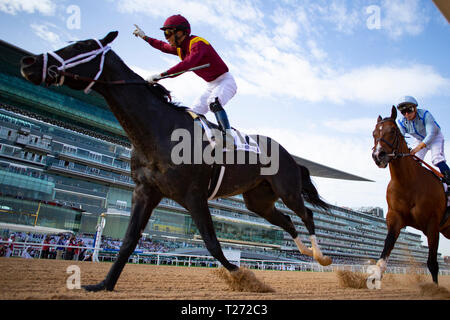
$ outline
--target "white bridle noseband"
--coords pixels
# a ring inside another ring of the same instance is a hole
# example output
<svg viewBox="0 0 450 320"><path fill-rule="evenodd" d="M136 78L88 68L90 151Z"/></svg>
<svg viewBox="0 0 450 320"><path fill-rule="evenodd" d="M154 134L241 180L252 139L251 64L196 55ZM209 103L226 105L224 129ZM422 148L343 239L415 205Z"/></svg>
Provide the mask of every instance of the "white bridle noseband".
<svg viewBox="0 0 450 320"><path fill-rule="evenodd" d="M84 53L70 58L66 60L63 59L55 53L50 51L43 54L43 61L42 82L45 83L46 78L48 74L56 79L58 73L65 70L90 61L97 57L100 54L102 54L100 63L99 70L91 83L85 88L84 92L88 94L95 82L100 76L103 70L104 60L105 55L111 48L108 46L103 46L99 40L94 39L100 47L99 49ZM53 71L53 65L47 68L48 60L48 54L57 60L61 65L57 67L57 71ZM64 74L62 74L59 81L56 85L61 86L64 82L65 79Z"/></svg>

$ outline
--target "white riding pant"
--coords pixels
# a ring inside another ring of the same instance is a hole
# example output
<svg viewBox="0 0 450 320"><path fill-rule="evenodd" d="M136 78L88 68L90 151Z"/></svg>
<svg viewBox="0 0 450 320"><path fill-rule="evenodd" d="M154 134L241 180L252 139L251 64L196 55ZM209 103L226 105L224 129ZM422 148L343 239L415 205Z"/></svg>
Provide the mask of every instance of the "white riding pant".
<svg viewBox="0 0 450 320"><path fill-rule="evenodd" d="M196 99L192 108L193 111L199 114L206 114L209 110L209 105L214 102L216 97L218 98L220 103L222 107L235 95L237 90L237 86L234 77L228 72L227 72L212 81L207 83L207 87L205 91L201 96Z"/></svg>
<svg viewBox="0 0 450 320"><path fill-rule="evenodd" d="M439 132L437 136L433 139L432 143L428 145L424 148L418 152L417 151L416 156L423 160L425 157L427 152L431 150L431 154L432 164L435 165L443 161L446 161L444 151L444 138L441 132ZM422 141L412 138L416 141L413 142L413 148L414 148Z"/></svg>

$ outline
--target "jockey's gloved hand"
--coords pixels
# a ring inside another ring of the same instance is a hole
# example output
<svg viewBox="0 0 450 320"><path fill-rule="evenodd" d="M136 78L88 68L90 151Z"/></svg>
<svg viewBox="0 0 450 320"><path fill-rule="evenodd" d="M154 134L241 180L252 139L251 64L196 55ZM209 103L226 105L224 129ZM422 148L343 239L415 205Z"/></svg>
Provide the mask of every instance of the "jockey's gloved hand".
<svg viewBox="0 0 450 320"><path fill-rule="evenodd" d="M161 78L161 74L156 74L154 75L153 75L147 78L146 80L149 84L153 84L160 80Z"/></svg>
<svg viewBox="0 0 450 320"><path fill-rule="evenodd" d="M132 33L137 37L141 37L142 39L146 36L143 30L139 28L135 23L134 25L136 28L134 32Z"/></svg>

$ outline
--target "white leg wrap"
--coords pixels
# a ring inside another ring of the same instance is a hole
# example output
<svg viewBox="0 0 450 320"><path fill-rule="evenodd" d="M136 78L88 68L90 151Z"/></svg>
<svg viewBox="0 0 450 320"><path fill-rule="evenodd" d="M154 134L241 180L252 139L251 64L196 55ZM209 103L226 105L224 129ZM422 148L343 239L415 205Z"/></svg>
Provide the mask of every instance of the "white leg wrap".
<svg viewBox="0 0 450 320"><path fill-rule="evenodd" d="M311 234L310 239L312 246L313 255L314 259L318 261L321 265L326 266L332 263L332 259L329 257L323 255L317 243L316 236Z"/></svg>
<svg viewBox="0 0 450 320"><path fill-rule="evenodd" d="M303 243L300 239L298 235L294 240L300 252L305 255L309 256L313 256L313 251L310 249L305 245Z"/></svg>
<svg viewBox="0 0 450 320"><path fill-rule="evenodd" d="M382 274L383 273L384 273L387 267L387 264L385 260L384 259L380 259L378 260L376 265L380 268Z"/></svg>
<svg viewBox="0 0 450 320"><path fill-rule="evenodd" d="M310 238L311 243L313 252L319 257L321 257L323 256L321 251L317 243L316 237L317 236L314 235L310 236Z"/></svg>

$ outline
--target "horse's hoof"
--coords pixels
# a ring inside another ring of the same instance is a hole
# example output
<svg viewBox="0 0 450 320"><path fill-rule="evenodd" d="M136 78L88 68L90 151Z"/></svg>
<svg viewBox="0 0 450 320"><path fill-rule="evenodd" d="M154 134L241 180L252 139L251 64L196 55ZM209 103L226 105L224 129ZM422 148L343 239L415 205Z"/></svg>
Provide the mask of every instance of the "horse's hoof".
<svg viewBox="0 0 450 320"><path fill-rule="evenodd" d="M104 281L103 281L99 283L94 285L86 285L82 286L83 289L89 292L96 292L104 290L112 291L112 289L110 290L106 288Z"/></svg>
<svg viewBox="0 0 450 320"><path fill-rule="evenodd" d="M323 266L327 266L331 264L332 263L332 259L331 258L327 256L323 256L322 258L318 259L318 262Z"/></svg>

